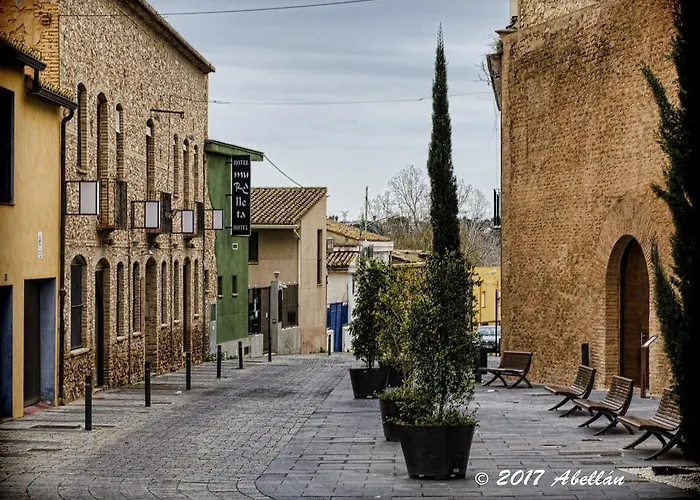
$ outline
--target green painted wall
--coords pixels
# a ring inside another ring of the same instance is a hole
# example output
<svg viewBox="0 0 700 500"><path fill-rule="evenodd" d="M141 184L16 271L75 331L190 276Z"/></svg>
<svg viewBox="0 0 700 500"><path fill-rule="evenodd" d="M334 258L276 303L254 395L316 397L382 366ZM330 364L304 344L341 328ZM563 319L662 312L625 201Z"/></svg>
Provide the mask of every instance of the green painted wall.
<svg viewBox="0 0 700 500"><path fill-rule="evenodd" d="M247 337L248 319L248 237L232 237L227 229L215 231L215 253L218 275L213 277L215 285L220 276L222 280L222 291L217 300L217 344ZM227 226L230 222L230 208L227 196L230 188L230 167L227 163L232 155L249 154L252 161L262 161L263 153L216 141L208 141L205 147L207 163L207 174L208 192L212 208L224 209L224 221ZM237 296L233 292L233 276L237 276ZM233 249L237 243L237 250Z"/></svg>

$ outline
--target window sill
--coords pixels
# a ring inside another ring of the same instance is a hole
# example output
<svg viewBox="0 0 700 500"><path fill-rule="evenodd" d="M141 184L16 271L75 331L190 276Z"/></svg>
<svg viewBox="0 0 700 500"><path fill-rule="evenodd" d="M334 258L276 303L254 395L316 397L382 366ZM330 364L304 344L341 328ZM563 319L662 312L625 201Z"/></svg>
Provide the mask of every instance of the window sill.
<svg viewBox="0 0 700 500"><path fill-rule="evenodd" d="M234 298L236 298L240 295L237 293L233 293L232 296Z"/></svg>
<svg viewBox="0 0 700 500"><path fill-rule="evenodd" d="M76 171L79 174L83 175L87 175L89 172L90 171L81 168L77 168Z"/></svg>
<svg viewBox="0 0 700 500"><path fill-rule="evenodd" d="M131 338L138 338L143 336L143 333L141 332L132 332L131 336L133 337Z"/></svg>
<svg viewBox="0 0 700 500"><path fill-rule="evenodd" d="M70 353L71 357L75 357L83 355L91 351L90 350L90 349L86 347L79 347L81 348L71 349Z"/></svg>
<svg viewBox="0 0 700 500"><path fill-rule="evenodd" d="M194 314L193 317L194 320L198 320L200 316L199 314Z"/></svg>
<svg viewBox="0 0 700 500"><path fill-rule="evenodd" d="M169 326L169 324L167 323L161 323L160 325L160 329L162 330L168 328Z"/></svg>
<svg viewBox="0 0 700 500"><path fill-rule="evenodd" d="M124 336L117 336L116 339L117 343L125 341L127 338L128 340L128 335Z"/></svg>
<svg viewBox="0 0 700 500"><path fill-rule="evenodd" d="M223 299L223 295L217 295L218 300L219 299Z"/></svg>
<svg viewBox="0 0 700 500"><path fill-rule="evenodd" d="M175 320L173 321L174 325L179 325L181 322L181 320Z"/></svg>
<svg viewBox="0 0 700 500"><path fill-rule="evenodd" d="M0 206L7 206L14 207L15 205L15 203L13 202L0 202Z"/></svg>
<svg viewBox="0 0 700 500"><path fill-rule="evenodd" d="M254 261L249 261L251 260L248 261L249 265L258 265L259 263L260 262L256 260Z"/></svg>

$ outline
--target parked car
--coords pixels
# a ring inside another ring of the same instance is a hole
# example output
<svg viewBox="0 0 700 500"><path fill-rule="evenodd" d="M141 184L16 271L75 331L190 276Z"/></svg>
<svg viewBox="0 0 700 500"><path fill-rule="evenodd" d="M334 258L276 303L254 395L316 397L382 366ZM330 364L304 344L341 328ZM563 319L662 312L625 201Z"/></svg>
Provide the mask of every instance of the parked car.
<svg viewBox="0 0 700 500"><path fill-rule="evenodd" d="M500 351L501 333L501 329L500 324L497 328L495 325L483 325L478 327L477 333L480 335L481 341L481 346L489 351L494 352Z"/></svg>

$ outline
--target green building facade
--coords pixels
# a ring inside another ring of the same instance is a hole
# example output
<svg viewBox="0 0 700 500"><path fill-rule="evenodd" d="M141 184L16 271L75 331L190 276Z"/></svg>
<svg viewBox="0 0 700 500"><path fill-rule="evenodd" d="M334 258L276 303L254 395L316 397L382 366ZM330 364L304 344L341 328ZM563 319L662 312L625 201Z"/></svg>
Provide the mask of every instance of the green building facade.
<svg viewBox="0 0 700 500"><path fill-rule="evenodd" d="M233 350L233 344L227 344L248 337L248 237L231 236L229 229L215 231L215 254L217 270L216 282L217 292L216 339L212 339L212 343L220 344L226 349ZM212 208L224 210L224 225L229 225L231 220L229 195L231 171L230 163L232 155L250 155L251 162L263 160L264 153L246 148L208 139L205 146L207 169L208 192ZM256 174L252 172L251 177Z"/></svg>

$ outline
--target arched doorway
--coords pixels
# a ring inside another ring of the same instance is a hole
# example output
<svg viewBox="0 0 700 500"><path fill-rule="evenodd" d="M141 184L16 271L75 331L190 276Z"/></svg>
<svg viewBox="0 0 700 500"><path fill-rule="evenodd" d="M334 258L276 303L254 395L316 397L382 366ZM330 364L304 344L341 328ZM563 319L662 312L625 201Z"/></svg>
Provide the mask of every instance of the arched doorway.
<svg viewBox="0 0 700 500"><path fill-rule="evenodd" d="M187 352L191 352L190 325L191 320L190 316L191 312L191 302L190 298L191 294L191 263L188 257L186 258L183 267L183 314L182 318L183 330L183 351Z"/></svg>
<svg viewBox="0 0 700 500"><path fill-rule="evenodd" d="M101 259L98 263L95 270L95 360L96 386L99 387L108 383L109 348L110 302L110 265L106 259Z"/></svg>
<svg viewBox="0 0 700 500"><path fill-rule="evenodd" d="M152 365L157 364L157 335L158 319L157 310L158 284L157 267L155 259L152 257L146 262L145 287L144 316L145 320L146 360L152 363ZM152 370L157 370L157 366L152 366Z"/></svg>
<svg viewBox="0 0 700 500"><path fill-rule="evenodd" d="M642 379L642 351L641 346L649 337L649 280L646 260L639 242L631 236L624 236L615 245L609 261L607 282L608 296L608 341L617 344L617 371L607 370L610 377L616 372L635 381L635 387L641 387Z"/></svg>

